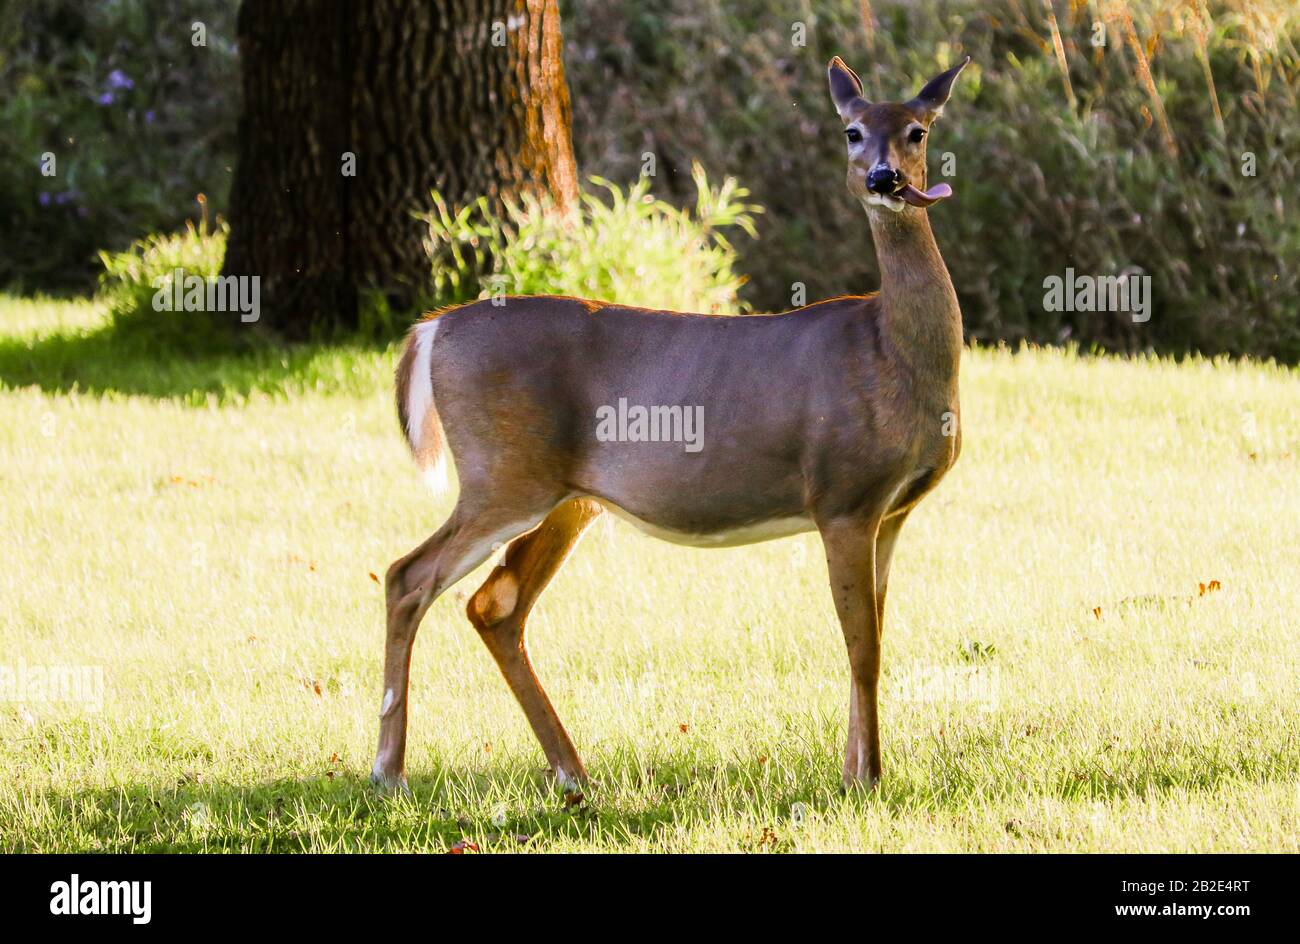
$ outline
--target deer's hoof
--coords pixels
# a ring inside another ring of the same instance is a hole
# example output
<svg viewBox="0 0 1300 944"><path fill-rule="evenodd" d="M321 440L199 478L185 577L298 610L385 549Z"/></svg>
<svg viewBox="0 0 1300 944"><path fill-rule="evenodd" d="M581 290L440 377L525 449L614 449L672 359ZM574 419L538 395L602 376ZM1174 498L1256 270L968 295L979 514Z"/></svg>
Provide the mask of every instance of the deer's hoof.
<svg viewBox="0 0 1300 944"><path fill-rule="evenodd" d="M410 795L410 789L405 774L401 771L393 772L385 771L376 763L371 772L370 780L376 789L382 793L390 795Z"/></svg>
<svg viewBox="0 0 1300 944"><path fill-rule="evenodd" d="M880 785L880 777L868 775L860 777L845 775L843 782L843 790L844 794L863 793L875 793L879 791Z"/></svg>
<svg viewBox="0 0 1300 944"><path fill-rule="evenodd" d="M584 772L571 773L558 766L550 769L550 775L556 787L565 795L573 795L580 794L585 786L591 783Z"/></svg>

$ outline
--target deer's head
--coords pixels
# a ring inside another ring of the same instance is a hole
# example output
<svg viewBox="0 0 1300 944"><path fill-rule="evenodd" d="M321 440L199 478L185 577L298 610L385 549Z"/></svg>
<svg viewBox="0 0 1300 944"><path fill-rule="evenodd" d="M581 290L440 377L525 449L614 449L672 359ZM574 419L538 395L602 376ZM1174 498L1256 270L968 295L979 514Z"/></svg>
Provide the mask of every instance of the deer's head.
<svg viewBox="0 0 1300 944"><path fill-rule="evenodd" d="M969 55L955 66L932 79L913 99L904 103L871 103L864 97L861 79L837 56L829 63L828 72L831 98L844 124L848 161L847 182L849 191L866 206L877 206L900 212L907 206L926 207L952 194L952 188L943 182L926 191L926 144L931 124L942 112L956 77L970 61Z"/></svg>

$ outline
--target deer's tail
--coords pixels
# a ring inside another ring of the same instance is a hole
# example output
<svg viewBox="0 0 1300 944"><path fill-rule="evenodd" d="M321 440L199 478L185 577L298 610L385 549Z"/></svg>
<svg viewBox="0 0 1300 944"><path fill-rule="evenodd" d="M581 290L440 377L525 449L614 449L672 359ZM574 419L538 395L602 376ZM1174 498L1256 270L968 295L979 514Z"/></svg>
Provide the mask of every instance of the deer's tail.
<svg viewBox="0 0 1300 944"><path fill-rule="evenodd" d="M434 400L432 377L432 354L439 323L435 318L417 322L407 334L396 370L396 404L400 423L417 465L433 489L440 490L446 485L446 450L444 433Z"/></svg>

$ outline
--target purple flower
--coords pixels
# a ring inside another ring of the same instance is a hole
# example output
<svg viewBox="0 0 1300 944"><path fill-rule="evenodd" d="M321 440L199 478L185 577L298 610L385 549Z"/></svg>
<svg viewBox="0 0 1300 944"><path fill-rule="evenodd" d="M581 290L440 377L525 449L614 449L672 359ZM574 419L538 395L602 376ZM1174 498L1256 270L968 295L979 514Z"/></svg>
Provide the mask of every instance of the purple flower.
<svg viewBox="0 0 1300 944"><path fill-rule="evenodd" d="M108 76L107 82L110 89L121 90L131 90L134 86L134 81L120 69L114 69Z"/></svg>
<svg viewBox="0 0 1300 944"><path fill-rule="evenodd" d="M107 106L113 104L114 100L114 95L110 92L105 92L98 96L97 101L101 106Z"/></svg>
<svg viewBox="0 0 1300 944"><path fill-rule="evenodd" d="M39 194L38 200L41 206L49 206L51 202L51 195L47 192L43 192Z"/></svg>
<svg viewBox="0 0 1300 944"><path fill-rule="evenodd" d="M144 117L146 123L150 124L154 123L156 116L155 111L151 109L145 112Z"/></svg>
<svg viewBox="0 0 1300 944"><path fill-rule="evenodd" d="M64 191L66 192L61 192L55 195L54 200L57 205L63 205L70 201L73 197L73 191Z"/></svg>

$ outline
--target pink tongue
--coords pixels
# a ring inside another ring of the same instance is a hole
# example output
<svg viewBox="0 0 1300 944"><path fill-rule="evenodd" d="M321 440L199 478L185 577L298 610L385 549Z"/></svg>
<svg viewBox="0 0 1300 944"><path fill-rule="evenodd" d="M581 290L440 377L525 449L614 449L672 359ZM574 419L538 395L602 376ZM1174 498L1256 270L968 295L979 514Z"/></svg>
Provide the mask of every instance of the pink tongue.
<svg viewBox="0 0 1300 944"><path fill-rule="evenodd" d="M917 207L927 207L945 198L952 196L954 190L946 183L939 183L925 191L918 190L912 185L907 185L897 195L910 204Z"/></svg>

